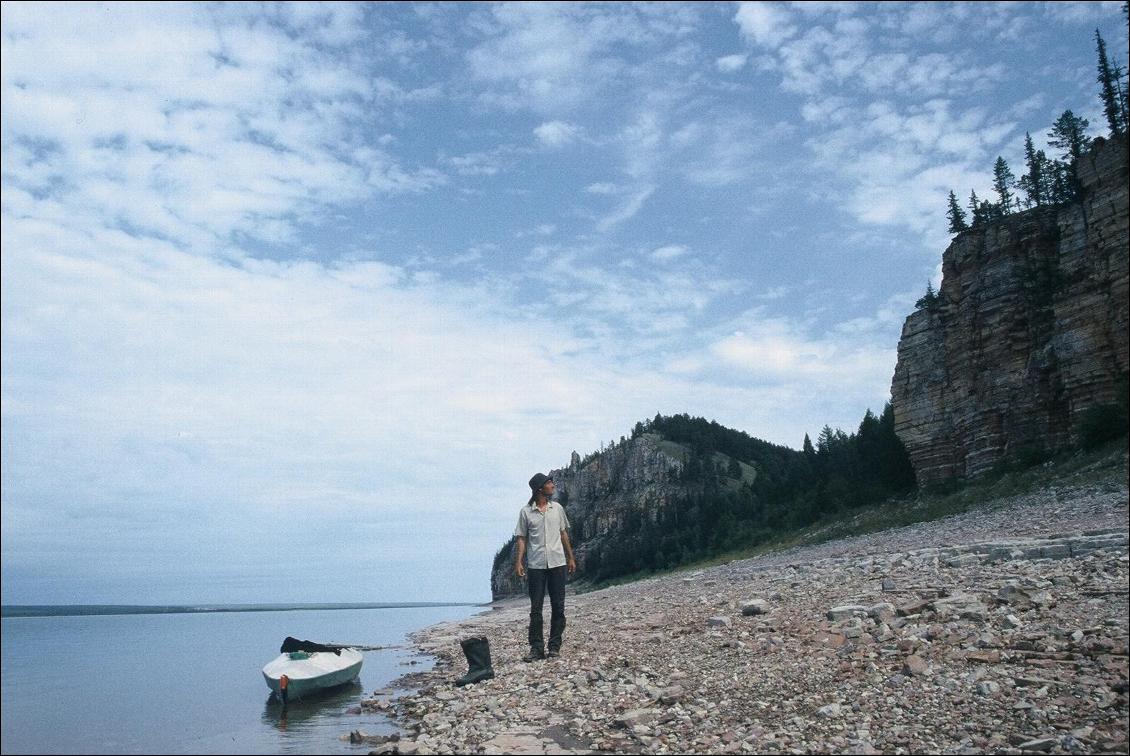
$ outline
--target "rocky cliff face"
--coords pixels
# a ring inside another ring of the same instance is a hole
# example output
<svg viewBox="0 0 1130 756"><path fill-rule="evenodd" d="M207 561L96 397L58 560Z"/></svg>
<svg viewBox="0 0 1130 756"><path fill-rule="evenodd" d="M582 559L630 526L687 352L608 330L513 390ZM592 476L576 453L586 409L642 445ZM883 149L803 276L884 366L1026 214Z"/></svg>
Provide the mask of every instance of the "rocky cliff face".
<svg viewBox="0 0 1130 756"><path fill-rule="evenodd" d="M960 234L943 254L943 282L936 305L912 313L904 323L892 387L895 429L909 452L920 485L980 475L1002 460L1056 450L1077 441L1081 416L1088 408L1115 403L1128 371L1128 201L1126 138L1096 141L1094 148L1080 159L1076 174L1082 188L1079 201L1054 208L1035 208Z"/></svg>
<svg viewBox="0 0 1130 756"><path fill-rule="evenodd" d="M578 565L577 576L584 575L586 554L602 539L614 538L622 531L626 520L637 515L653 520L685 490L678 477L686 459L686 450L678 444L666 441L656 434L644 433L621 444L616 444L582 461L574 451L569 466L550 471L556 486L555 499L565 507L571 526L571 537ZM525 582L514 575L512 541L506 545L492 572L491 587L494 598L525 592Z"/></svg>

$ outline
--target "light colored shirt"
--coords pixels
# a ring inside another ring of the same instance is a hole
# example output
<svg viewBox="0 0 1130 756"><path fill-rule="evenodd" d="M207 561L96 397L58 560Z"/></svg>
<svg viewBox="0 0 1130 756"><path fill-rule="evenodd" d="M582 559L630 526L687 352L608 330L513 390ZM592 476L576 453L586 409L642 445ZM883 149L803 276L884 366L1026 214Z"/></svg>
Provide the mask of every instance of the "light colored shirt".
<svg viewBox="0 0 1130 756"><path fill-rule="evenodd" d="M550 500L544 513L539 510L535 501L523 506L513 535L525 538L527 542L527 567L533 569L543 569L560 567L567 564L561 535L570 525L564 508L555 501Z"/></svg>

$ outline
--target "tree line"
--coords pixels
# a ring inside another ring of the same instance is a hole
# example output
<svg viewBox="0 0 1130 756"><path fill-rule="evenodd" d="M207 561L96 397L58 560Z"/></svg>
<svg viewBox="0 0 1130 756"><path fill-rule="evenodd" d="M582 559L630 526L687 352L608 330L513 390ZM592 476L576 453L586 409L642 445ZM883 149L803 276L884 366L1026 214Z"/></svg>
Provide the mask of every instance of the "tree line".
<svg viewBox="0 0 1130 756"><path fill-rule="evenodd" d="M825 425L814 444L806 433L801 451L764 441L706 419L682 414L655 417L635 425L631 438L651 432L686 449L686 457L678 477L680 493L666 506L643 511L627 510L612 538L596 539L596 511L569 510L575 545L585 545L584 577L596 582L631 574L672 568L740 548L748 548L817 521L821 516L842 512L915 490L915 479L908 455L894 431L893 410L888 402L880 416L868 410L856 430L849 433ZM495 556L495 566L510 569L514 544L508 543ZM565 505L567 491L560 491Z"/></svg>
<svg viewBox="0 0 1130 756"><path fill-rule="evenodd" d="M1036 150L1030 132L1025 133L1025 171L1018 179L1002 156L998 156L993 167L993 189L997 201L980 198L972 191L967 205L968 213L961 206L954 192L949 191L947 213L950 233L957 234L996 219L1034 207L1062 204L1076 199L1079 189L1075 172L1077 161L1090 147L1093 140L1087 133L1090 123L1067 108L1056 120L1048 134L1048 144L1061 152L1057 157L1051 158L1042 150ZM1128 122L1126 70L1108 56L1105 41L1096 28L1097 77L1110 136L1115 137L1126 135ZM1128 5L1124 2L1123 11L1126 15Z"/></svg>

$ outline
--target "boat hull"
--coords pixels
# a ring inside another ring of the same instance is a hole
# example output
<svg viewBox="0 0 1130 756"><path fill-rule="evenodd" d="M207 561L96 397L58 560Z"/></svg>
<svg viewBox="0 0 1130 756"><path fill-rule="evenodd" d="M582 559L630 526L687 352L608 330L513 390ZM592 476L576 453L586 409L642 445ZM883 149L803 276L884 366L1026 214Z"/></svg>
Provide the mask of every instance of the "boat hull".
<svg viewBox="0 0 1130 756"><path fill-rule="evenodd" d="M288 678L288 699L299 698L306 694L346 684L357 678L361 670L363 659L361 652L351 648L341 649L340 655L329 652L317 652L306 654L304 658L292 658L291 654L282 653L263 668L262 673L269 689L277 695L280 691L280 679L285 674Z"/></svg>

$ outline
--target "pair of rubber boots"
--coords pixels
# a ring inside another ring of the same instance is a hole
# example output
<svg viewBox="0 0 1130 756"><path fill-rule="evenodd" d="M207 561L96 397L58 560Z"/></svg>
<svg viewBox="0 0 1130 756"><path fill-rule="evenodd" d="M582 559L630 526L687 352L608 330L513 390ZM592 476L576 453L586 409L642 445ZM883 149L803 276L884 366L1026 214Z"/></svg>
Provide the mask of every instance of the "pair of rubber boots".
<svg viewBox="0 0 1130 756"><path fill-rule="evenodd" d="M461 641L461 646L469 665L468 673L455 681L455 686L463 686L494 678L488 639L483 636L465 639Z"/></svg>

